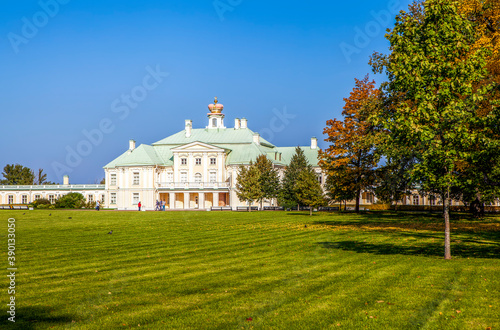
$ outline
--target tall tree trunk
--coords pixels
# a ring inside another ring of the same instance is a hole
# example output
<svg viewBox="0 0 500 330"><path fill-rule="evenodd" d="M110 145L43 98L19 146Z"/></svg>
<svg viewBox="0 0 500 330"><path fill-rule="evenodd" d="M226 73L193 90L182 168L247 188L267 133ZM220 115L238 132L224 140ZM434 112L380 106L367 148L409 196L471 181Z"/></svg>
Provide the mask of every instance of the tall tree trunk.
<svg viewBox="0 0 500 330"><path fill-rule="evenodd" d="M251 212L251 209L252 203L250 200L249 204L249 208L248 211Z"/></svg>
<svg viewBox="0 0 500 330"><path fill-rule="evenodd" d="M310 216L312 216L312 206L310 206Z"/></svg>
<svg viewBox="0 0 500 330"><path fill-rule="evenodd" d="M450 260L451 258L450 234L450 216L449 212L450 206L450 200L449 189L448 187L448 191L444 200L444 211L445 233L445 239L444 246L445 250L444 257L445 260Z"/></svg>
<svg viewBox="0 0 500 330"><path fill-rule="evenodd" d="M360 194L362 192L358 191L357 191L356 198L355 212L358 213L359 213L360 196Z"/></svg>

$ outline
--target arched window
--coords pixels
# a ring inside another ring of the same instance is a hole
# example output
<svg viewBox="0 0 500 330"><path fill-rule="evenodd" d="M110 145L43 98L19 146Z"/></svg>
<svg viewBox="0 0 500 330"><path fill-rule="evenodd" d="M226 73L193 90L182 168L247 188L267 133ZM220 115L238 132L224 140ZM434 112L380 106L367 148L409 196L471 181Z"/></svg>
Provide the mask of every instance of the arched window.
<svg viewBox="0 0 500 330"><path fill-rule="evenodd" d="M218 119L214 118L212 120L212 125L213 127L217 127L217 120Z"/></svg>
<svg viewBox="0 0 500 330"><path fill-rule="evenodd" d="M202 177L201 173L196 173L195 176L195 182L197 183L201 183L202 181Z"/></svg>

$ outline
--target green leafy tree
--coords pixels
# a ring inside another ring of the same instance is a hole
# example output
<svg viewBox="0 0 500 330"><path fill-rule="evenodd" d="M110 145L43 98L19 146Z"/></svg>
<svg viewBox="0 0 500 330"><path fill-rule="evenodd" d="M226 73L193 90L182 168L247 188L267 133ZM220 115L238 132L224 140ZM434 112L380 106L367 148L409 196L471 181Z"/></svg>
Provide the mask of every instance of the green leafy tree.
<svg viewBox="0 0 500 330"><path fill-rule="evenodd" d="M249 203L249 211L251 211L251 207L253 202L262 199L263 195L259 184L260 174L258 168L251 162L249 167L240 166L239 172L237 177L236 190L237 195L240 201L244 201Z"/></svg>
<svg viewBox="0 0 500 330"><path fill-rule="evenodd" d="M298 207L300 202L297 197L295 193L295 188L298 178L299 174L303 171L307 169L308 162L305 156L303 151L300 147L296 147L294 156L293 155L289 165L285 169L284 174L281 185L278 195L278 202L286 208Z"/></svg>
<svg viewBox="0 0 500 330"><path fill-rule="evenodd" d="M34 180L34 184L39 185L52 185L56 183L47 180L47 175L48 174L44 173L44 170L40 168L39 170L38 168L38 172L36 175Z"/></svg>
<svg viewBox="0 0 500 330"><path fill-rule="evenodd" d="M273 167L272 162L264 155L260 155L256 160L254 165L257 169L259 173L259 188L261 191L261 197L259 200L262 210L262 203L264 199L272 199L277 197L279 188L279 177L277 171Z"/></svg>
<svg viewBox="0 0 500 330"><path fill-rule="evenodd" d="M304 205L308 205L310 209L310 215L312 215L313 208L325 204L325 199L323 195L323 191L315 173L310 164L306 169L302 171L298 174L297 181L295 187L295 195L299 202Z"/></svg>
<svg viewBox="0 0 500 330"><path fill-rule="evenodd" d="M391 53L386 56L375 53L371 61L376 72L386 71L389 80L383 87L387 97L391 100L379 118L390 133L387 143L396 152L410 149L416 157L416 163L411 172L413 179L421 184L425 191L443 191L445 233L445 259L451 259L449 213L452 189L460 186L464 183L463 168L478 161L489 161L493 154L498 154L499 144L495 127L498 127L498 112L494 109L486 116L479 115L480 106L493 86L484 84L476 88L487 74L485 62L485 50L472 48L476 37L472 23L457 13L456 2L451 0L428 0L422 4L415 3L408 12L402 12L396 19L395 28L386 36L390 42Z"/></svg>
<svg viewBox="0 0 500 330"><path fill-rule="evenodd" d="M66 208L77 209L81 208L86 205L85 199L83 195L82 194L73 192L74 193L69 193L57 199L56 203L55 201L55 206L58 208Z"/></svg>
<svg viewBox="0 0 500 330"><path fill-rule="evenodd" d="M2 175L5 179L0 182L5 185L33 185L35 180L34 172L29 168L23 166L19 164L8 164L4 167Z"/></svg>
<svg viewBox="0 0 500 330"><path fill-rule="evenodd" d="M347 176L347 174L343 172L348 170L346 167L338 167L335 171L326 176L325 185L326 194L326 198L332 203L336 202L340 203L355 199L356 195L356 191L353 191L349 186L345 185L343 181ZM343 208L341 204L339 209Z"/></svg>
<svg viewBox="0 0 500 330"><path fill-rule="evenodd" d="M414 157L410 155L400 155L400 157L389 158L384 166L380 167L377 171L377 182L375 185L375 195L382 201L388 203L394 203L396 211L400 200L404 200L407 195L411 194L411 191L414 186L412 179L411 172L415 163Z"/></svg>

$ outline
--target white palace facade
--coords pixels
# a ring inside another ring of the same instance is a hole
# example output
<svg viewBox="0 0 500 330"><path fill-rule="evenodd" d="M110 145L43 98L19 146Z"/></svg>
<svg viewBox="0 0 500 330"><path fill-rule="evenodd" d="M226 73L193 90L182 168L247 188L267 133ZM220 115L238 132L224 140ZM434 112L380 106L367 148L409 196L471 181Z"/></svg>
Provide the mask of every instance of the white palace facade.
<svg viewBox="0 0 500 330"><path fill-rule="evenodd" d="M214 103L209 105L208 122L205 128L193 128L192 120L185 120L184 130L149 145L142 144L137 147L135 141L129 141L129 149L105 166L105 191L107 207L125 210L136 209L139 202L148 209L154 209L157 201L164 201L168 210L208 210L214 207L225 207L234 209L238 206L246 206L245 202L240 202L236 193L236 178L241 165L247 166L260 155L265 155L281 174L295 152L295 147L277 147L264 139L257 133L249 130L246 118L235 118L234 127L226 127L224 122L223 105L219 103L216 98ZM310 146L301 147L309 161L318 173L318 178L322 178L318 164L318 154L317 139L312 137ZM264 205L276 205L276 200L267 200Z"/></svg>
<svg viewBox="0 0 500 330"><path fill-rule="evenodd" d="M150 145L142 144L137 146L135 141L130 140L128 150L104 166L105 176L105 185L71 185L66 175L62 185L20 186L0 186L0 205L17 204L27 204L38 198L46 198L52 201L70 192L78 192L84 195L88 201L100 200L102 207L121 210L137 210L139 201L146 210L155 210L156 201L164 201L167 210L209 210L213 207L222 207L234 209L248 204L239 201L236 192L236 178L241 165L247 166L259 156L264 155L270 160L281 175L295 153L295 147L277 147L249 129L246 118L236 118L233 127L226 127L224 122L223 105L219 103L216 98L214 103L209 105L208 122L205 128L193 128L192 120L186 120L183 130ZM309 146L300 147L318 175L318 178L323 185L324 178L318 165L318 152L317 139L313 137ZM275 200L266 200L263 205L270 206L277 205Z"/></svg>

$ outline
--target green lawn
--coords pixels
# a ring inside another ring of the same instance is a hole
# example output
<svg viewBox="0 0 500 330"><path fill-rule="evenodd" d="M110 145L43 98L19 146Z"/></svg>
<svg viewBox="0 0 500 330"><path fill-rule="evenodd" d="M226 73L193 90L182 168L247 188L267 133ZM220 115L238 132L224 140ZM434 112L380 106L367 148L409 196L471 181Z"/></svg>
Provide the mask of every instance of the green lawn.
<svg viewBox="0 0 500 330"><path fill-rule="evenodd" d="M0 211L2 226L0 232L4 270L7 275L7 218L16 218L16 265L18 269L16 280L16 324L7 321L8 280L4 274L0 278L0 298L4 311L0 320L0 328L38 329L63 328L88 329L136 328L215 329L338 329L500 329L500 218L491 218L478 222L454 216L452 236L452 261L443 260L443 226L439 215L427 215L382 213L366 214L316 214L310 218L307 212L144 212L39 210L35 211Z"/></svg>

